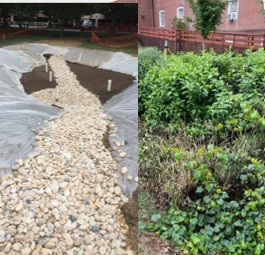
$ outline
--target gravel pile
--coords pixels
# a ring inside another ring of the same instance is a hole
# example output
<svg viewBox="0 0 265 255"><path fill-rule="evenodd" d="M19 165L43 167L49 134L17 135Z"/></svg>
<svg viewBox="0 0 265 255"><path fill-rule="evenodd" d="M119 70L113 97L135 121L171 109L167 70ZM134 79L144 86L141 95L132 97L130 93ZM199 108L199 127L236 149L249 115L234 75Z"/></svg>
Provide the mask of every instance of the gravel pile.
<svg viewBox="0 0 265 255"><path fill-rule="evenodd" d="M103 113L102 107L97 97L90 93L79 84L75 76L69 69L65 61L55 55L48 60L54 73L59 88L40 91L33 94L37 99L50 104L55 102L66 110L62 118L57 118L46 122L45 128L36 131L35 152L24 160L18 159L13 168L13 175L5 175L0 181L0 254L25 255L51 254L58 255L62 254L71 255L75 254L82 255L117 255L134 254L125 243L125 235L128 229L120 209L129 199L122 194L118 181L118 175L116 164L110 153L103 144L103 140L107 132L113 132L114 125L111 119Z"/></svg>

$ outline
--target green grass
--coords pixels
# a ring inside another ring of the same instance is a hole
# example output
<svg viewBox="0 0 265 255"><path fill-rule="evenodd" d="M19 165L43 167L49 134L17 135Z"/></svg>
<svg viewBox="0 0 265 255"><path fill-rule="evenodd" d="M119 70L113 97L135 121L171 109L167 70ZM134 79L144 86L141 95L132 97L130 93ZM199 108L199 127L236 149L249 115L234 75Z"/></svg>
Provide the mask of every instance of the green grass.
<svg viewBox="0 0 265 255"><path fill-rule="evenodd" d="M138 204L139 208L138 215L138 221L146 222L149 221L153 214L158 213L158 211L155 207L154 203L153 202L148 194L142 191L138 195Z"/></svg>

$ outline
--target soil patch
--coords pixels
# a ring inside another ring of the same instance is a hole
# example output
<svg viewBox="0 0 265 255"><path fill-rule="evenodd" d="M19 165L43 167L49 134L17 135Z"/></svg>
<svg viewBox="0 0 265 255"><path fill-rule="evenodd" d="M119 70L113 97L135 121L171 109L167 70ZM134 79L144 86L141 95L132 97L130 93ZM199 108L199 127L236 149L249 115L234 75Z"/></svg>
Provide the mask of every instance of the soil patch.
<svg viewBox="0 0 265 255"><path fill-rule="evenodd" d="M71 71L76 74L77 78L81 85L89 91L98 96L102 104L103 104L112 97L117 94L121 92L128 87L133 84L134 77L130 75L112 71L75 63L67 62L68 66L69 66ZM30 94L34 92L48 88L55 88L56 84L55 80L49 83L49 75L45 71L45 66L41 66L33 69L32 72L24 73L20 81L24 87L26 93ZM111 91L107 91L107 83L110 78L112 80L112 84Z"/></svg>
<svg viewBox="0 0 265 255"><path fill-rule="evenodd" d="M131 249L136 253L134 254L138 254L138 207L138 190L136 190L133 195L133 196L129 201L129 202L124 205L121 209L122 212L125 217L126 223L129 227L129 230L127 234L127 244L131 246Z"/></svg>
<svg viewBox="0 0 265 255"><path fill-rule="evenodd" d="M75 63L67 62L69 67L72 72L76 74L77 78L81 85L87 89L94 94L99 96L101 103L104 104L108 100L128 87L133 84L134 77L130 75L125 74L108 70L91 67L86 65L82 65ZM112 82L111 91L107 91L107 85L109 78Z"/></svg>

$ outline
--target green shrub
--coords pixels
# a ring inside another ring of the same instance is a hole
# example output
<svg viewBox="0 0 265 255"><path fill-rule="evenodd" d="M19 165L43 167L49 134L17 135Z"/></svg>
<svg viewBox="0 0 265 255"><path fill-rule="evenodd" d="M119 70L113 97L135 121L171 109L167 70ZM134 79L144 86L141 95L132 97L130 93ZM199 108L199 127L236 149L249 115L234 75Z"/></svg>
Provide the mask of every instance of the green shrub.
<svg viewBox="0 0 265 255"><path fill-rule="evenodd" d="M167 58L166 63L162 66L153 65L141 83L139 90L140 99L139 106L145 118L146 123L153 127L163 126L172 127L176 130L181 129L184 123L186 129L191 135L206 134L212 134L218 125L222 125L225 130L236 129L243 130L252 128L254 118L258 121L259 117L264 115L265 58L265 54L263 50L255 52L248 51L245 56L239 55L233 56L231 52L219 55L213 52L208 53L204 52L200 55L196 55L192 53L173 55ZM242 122L236 127L229 124L235 120Z"/></svg>
<svg viewBox="0 0 265 255"><path fill-rule="evenodd" d="M145 108L142 101L147 97L150 92L150 85L146 83L143 84L142 82L144 78L148 72L151 67L156 66L160 66L163 62L164 58L162 53L156 48L150 47L146 48L144 48L139 50L138 55L138 60L139 58L138 64L138 68L139 88L139 95L138 99L139 101L138 106L139 104L139 109L138 109L140 114L144 112Z"/></svg>
<svg viewBox="0 0 265 255"><path fill-rule="evenodd" d="M139 73L138 71L140 81L144 78L146 74L153 65L156 65L162 62L163 60L163 55L157 48L153 47L146 47L148 48L143 48L139 49L138 54L139 63L138 65Z"/></svg>

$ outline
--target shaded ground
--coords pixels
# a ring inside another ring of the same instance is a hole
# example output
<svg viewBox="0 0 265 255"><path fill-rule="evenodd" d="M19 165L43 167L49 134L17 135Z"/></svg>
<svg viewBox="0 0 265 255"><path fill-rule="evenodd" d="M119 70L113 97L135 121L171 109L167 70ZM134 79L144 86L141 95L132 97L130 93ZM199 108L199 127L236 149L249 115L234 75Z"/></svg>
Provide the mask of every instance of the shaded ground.
<svg viewBox="0 0 265 255"><path fill-rule="evenodd" d="M127 204L126 204L121 208L123 215L125 215L126 224L129 226L129 231L127 235L127 244L131 246L131 249L136 253L134 254L138 254L138 241L137 237L138 233L138 190L136 190L133 195L132 200L131 198ZM141 254L140 252L139 255Z"/></svg>
<svg viewBox="0 0 265 255"><path fill-rule="evenodd" d="M116 72L100 69L94 67L90 67L85 65L76 64L68 62L71 70L73 72L77 75L77 78L81 85L96 95L98 95L101 102L103 104L109 99L113 96L119 93L128 87L133 83L134 77L132 76ZM125 217L126 222L129 227L129 230L127 234L127 243L133 250L138 255L137 225L138 227L138 192L135 192L133 198L129 200L129 202L121 208L122 211ZM47 88L55 88L56 85L55 81L49 82L48 77L48 73L45 72L45 66L35 67L32 72L28 73L24 73L20 81L24 87L25 91L29 94ZM108 78L112 80L112 91L110 92L107 91L107 82ZM106 136L104 143L106 147L109 147L108 141Z"/></svg>
<svg viewBox="0 0 265 255"><path fill-rule="evenodd" d="M172 249L166 241L162 241L156 234L147 232L142 232L138 238L138 254L141 255L183 255L178 250L174 249Z"/></svg>

